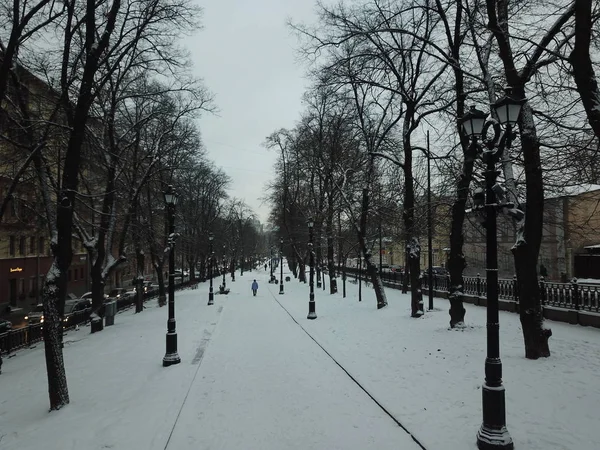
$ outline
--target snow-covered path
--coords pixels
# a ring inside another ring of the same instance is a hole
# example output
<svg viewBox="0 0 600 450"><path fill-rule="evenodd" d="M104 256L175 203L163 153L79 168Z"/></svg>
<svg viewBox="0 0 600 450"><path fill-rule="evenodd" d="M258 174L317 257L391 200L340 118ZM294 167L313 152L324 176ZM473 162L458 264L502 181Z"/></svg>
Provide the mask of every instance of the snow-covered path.
<svg viewBox="0 0 600 450"><path fill-rule="evenodd" d="M467 305L466 329L449 331L447 300L435 299L436 308L419 319L410 319L410 298L405 294L386 288L389 306L377 311L373 290L364 286L360 303L357 284L347 283L348 296L334 295L316 288L317 320L308 320L308 286L295 280L285 284L285 295L278 295L279 285L267 285L268 271L247 272L233 283L228 280L229 296L215 295L215 306L208 306L208 284L176 293L176 311L180 364L166 368L161 365L165 349L167 308L159 308L153 299L141 315L128 310L117 315L115 325L91 336L88 327L66 334L64 352L71 403L61 411L48 413L47 386L42 344L5 359L0 380L0 450L102 450L156 450L203 449L243 450L420 449L403 426L429 450L476 450L475 434L481 422L481 398L485 353L485 308ZM507 426L518 450L598 450L600 439L597 406L600 402L600 384L595 382L600 372L600 330L552 322L551 358L537 361L525 360L518 315L500 312L501 351L506 391ZM255 276L260 284L259 295L252 298L250 286ZM403 425L398 425L370 396Z"/></svg>
<svg viewBox="0 0 600 450"><path fill-rule="evenodd" d="M364 393L290 317L276 302L277 286L269 286L264 275L258 282L261 286L256 297L251 296L250 290L227 300L223 315L202 364L201 376L195 381L183 408L167 448L175 450L194 449L329 449L416 450L420 448L405 431L401 428Z"/></svg>

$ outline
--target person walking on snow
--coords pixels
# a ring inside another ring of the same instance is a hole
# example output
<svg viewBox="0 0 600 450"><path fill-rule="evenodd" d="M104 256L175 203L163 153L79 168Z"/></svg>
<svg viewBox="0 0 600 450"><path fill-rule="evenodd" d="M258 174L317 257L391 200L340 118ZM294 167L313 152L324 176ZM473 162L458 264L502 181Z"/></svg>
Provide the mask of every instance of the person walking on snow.
<svg viewBox="0 0 600 450"><path fill-rule="evenodd" d="M256 280L254 280L251 287L253 294L253 296L256 296L258 288L258 284Z"/></svg>

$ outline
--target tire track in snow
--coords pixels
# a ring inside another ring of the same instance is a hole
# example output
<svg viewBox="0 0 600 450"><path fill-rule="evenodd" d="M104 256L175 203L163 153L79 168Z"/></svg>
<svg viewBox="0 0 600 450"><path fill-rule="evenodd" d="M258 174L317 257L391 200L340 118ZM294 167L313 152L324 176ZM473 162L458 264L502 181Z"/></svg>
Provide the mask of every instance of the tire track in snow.
<svg viewBox="0 0 600 450"><path fill-rule="evenodd" d="M421 443L417 437L413 434L388 410L340 363L313 337L277 299L277 298L269 288L269 291L273 299L304 332L308 337L320 347L323 351L336 365L340 367L345 374L390 418L404 431L408 434L415 443L423 450L427 450L425 446Z"/></svg>

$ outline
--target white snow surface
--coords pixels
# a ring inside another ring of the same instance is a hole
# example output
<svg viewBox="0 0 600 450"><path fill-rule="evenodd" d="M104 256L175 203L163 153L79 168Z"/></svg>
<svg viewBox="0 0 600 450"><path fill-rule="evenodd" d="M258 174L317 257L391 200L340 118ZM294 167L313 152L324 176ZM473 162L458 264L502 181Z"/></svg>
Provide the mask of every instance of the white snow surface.
<svg viewBox="0 0 600 450"><path fill-rule="evenodd" d="M347 298L342 298L342 281L338 279L338 295L315 289L317 320L308 320L308 285L294 280L284 285L285 295L278 295L279 286L267 283L269 272L260 269L228 283L230 295L215 295L215 306L207 306L209 284L176 293L176 312L180 365L162 368L168 308L159 308L153 299L141 315L129 310L118 314L112 327L91 336L87 326L65 334L65 361L71 404L49 414L43 343L4 359L0 381L0 450L124 449L133 450L164 449L282 450L289 449L347 450L372 449L419 450L419 446L331 358L335 360L428 450L476 450L475 435L481 423L481 387L484 375L485 345L485 308L466 304L465 329L448 330L448 300L435 299L436 308L418 319L410 318L410 296L386 288L389 306L377 311L373 289L363 288L363 301L358 303L358 286L347 282ZM518 315L501 311L501 350L506 391L507 427L518 450L597 450L600 430L597 424L597 406L600 402L600 330L552 322L551 358L535 361L525 360ZM251 297L250 284L255 277L260 285L257 297Z"/></svg>

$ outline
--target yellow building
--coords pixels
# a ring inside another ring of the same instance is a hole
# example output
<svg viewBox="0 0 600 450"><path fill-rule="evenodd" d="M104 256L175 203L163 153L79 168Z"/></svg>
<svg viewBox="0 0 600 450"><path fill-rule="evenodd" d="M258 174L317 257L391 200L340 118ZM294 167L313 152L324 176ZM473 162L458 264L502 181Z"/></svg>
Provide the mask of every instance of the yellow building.
<svg viewBox="0 0 600 450"><path fill-rule="evenodd" d="M539 258L538 272L544 268L549 280L568 280L575 277L591 278L593 273L600 279L600 258L594 257L595 245L600 244L600 185L585 184L577 186L566 187L562 193L546 196L544 207L544 226ZM485 268L485 232L473 217L465 223L465 242L464 251L467 263L466 275L473 275L480 272L483 276ZM513 222L504 215L498 214L498 259L499 277L510 278L514 276L514 261L511 249L515 242L515 234Z"/></svg>

